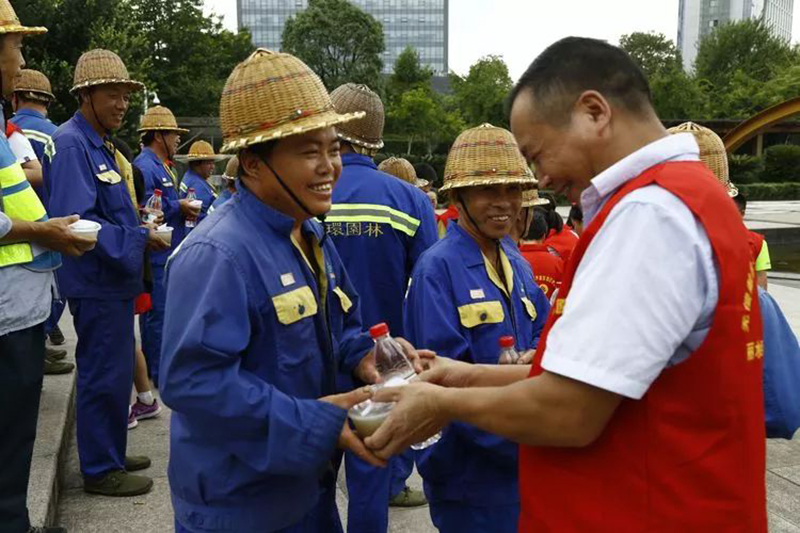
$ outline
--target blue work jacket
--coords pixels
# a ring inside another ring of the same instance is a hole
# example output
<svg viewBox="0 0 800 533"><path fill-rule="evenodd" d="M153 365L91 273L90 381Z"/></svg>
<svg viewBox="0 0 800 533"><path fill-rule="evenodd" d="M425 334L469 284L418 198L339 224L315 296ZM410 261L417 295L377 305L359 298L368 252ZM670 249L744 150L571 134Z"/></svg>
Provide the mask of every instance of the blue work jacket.
<svg viewBox="0 0 800 533"><path fill-rule="evenodd" d="M217 198L217 194L209 183L196 173L190 169L184 175L181 182L179 195L181 199L186 198L189 188L194 188L197 199L202 201L201 211L197 219L197 224L207 216L209 209ZM190 230L193 228L187 228Z"/></svg>
<svg viewBox="0 0 800 533"><path fill-rule="evenodd" d="M347 411L317 399L336 392L336 374L352 372L374 344L361 325L358 297L331 241L318 244L324 233L319 222L305 221L302 232L313 235L316 259L306 259L291 237L294 220L269 207L241 185L237 194L187 237L167 265L167 289L164 334L161 367L161 396L172 409L169 478L176 517L188 526L204 523L203 531L263 532L285 527L297 522L316 505L323 476L335 475L330 466ZM310 262L324 265L324 275L317 277Z"/></svg>
<svg viewBox="0 0 800 533"><path fill-rule="evenodd" d="M225 203L230 200L235 192L231 191L226 187L219 195L209 208L207 213L210 214L221 207Z"/></svg>
<svg viewBox="0 0 800 533"><path fill-rule="evenodd" d="M23 108L18 110L10 120L22 129L23 133L29 140L38 159L43 165L47 147L52 141L52 136L58 127L41 113L35 110L27 108ZM33 188L46 207L48 201L46 191L44 186Z"/></svg>
<svg viewBox="0 0 800 533"><path fill-rule="evenodd" d="M164 214L164 223L173 228L170 248L162 251L153 251L150 255L152 265L163 266L170 255L182 241L186 233L185 220L181 212L179 202L179 194L173 176L155 152L146 146L132 163L142 172L145 190L145 203L153 194L155 189L160 189L162 193L162 210Z"/></svg>
<svg viewBox="0 0 800 533"><path fill-rule="evenodd" d="M326 229L353 280L362 302L362 315L365 325L387 322L393 336L403 336L402 308L405 293L412 270L421 254L437 241L435 214L428 198L422 191L395 177L378 170L371 157L355 153L342 154L343 171L333 190L333 207L326 219Z"/></svg>
<svg viewBox="0 0 800 533"><path fill-rule="evenodd" d="M134 298L143 291L143 275L144 253L149 231L141 227L126 184L117 167L111 142L102 140L78 110L53 136L54 155L44 160L44 172L50 197L48 208L51 217L62 217L77 214L83 219L94 220L102 225L95 248L80 257L63 256L63 265L59 272L59 282L62 295L71 298L122 299Z"/></svg>
<svg viewBox="0 0 800 533"><path fill-rule="evenodd" d="M548 301L535 282L527 263L514 249L513 243L505 238L501 243L501 258L506 279L506 286L485 258L476 242L456 223L448 225L446 236L423 254L413 272L404 309L407 340L416 346L436 351L439 355L477 364L496 364L499 356L499 337L514 335L519 353L535 348L549 311ZM463 423L452 423L444 429L442 439L419 454L417 464L428 494L435 501L459 501L479 505L507 504L519 501L517 482L517 444Z"/></svg>

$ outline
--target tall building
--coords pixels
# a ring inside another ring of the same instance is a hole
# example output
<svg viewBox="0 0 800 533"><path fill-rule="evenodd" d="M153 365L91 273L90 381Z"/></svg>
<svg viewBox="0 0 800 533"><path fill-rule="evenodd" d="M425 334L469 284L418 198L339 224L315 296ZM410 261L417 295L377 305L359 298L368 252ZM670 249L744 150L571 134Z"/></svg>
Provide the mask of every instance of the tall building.
<svg viewBox="0 0 800 533"><path fill-rule="evenodd" d="M677 45L682 54L684 67L687 71L691 69L697 54L697 47L702 38L709 34L714 28L727 22L743 20L749 18L762 18L772 30L773 34L788 41L791 41L793 5L794 0L679 0L679 20Z"/></svg>
<svg viewBox="0 0 800 533"><path fill-rule="evenodd" d="M448 0L349 0L354 4L373 16L383 25L385 37L384 72L391 72L397 56L409 45L418 51L422 64L430 66L437 75L447 75L448 68ZM237 0L238 27L250 29L255 46L276 50L280 50L282 32L287 19L306 8L308 4L308 0Z"/></svg>

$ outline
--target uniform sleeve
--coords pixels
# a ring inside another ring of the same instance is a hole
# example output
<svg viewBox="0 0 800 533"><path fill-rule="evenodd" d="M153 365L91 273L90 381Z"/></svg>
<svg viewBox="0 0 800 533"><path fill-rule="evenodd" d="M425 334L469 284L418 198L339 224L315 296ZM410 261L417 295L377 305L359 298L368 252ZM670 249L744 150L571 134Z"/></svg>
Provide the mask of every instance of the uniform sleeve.
<svg viewBox="0 0 800 533"><path fill-rule="evenodd" d="M410 264L408 271L411 271L422 253L435 244L438 239L438 233L435 213L431 206L428 198L419 194L414 195L417 212L420 217L420 224L412 241L409 257Z"/></svg>
<svg viewBox="0 0 800 533"><path fill-rule="evenodd" d="M339 346L340 351L343 355L339 371L352 375L358 365L373 347L374 343L369 334L365 331L361 316L360 299L355 288L350 280L343 266L340 275L340 287L351 301L352 306L348 311L343 313L344 321L342 336Z"/></svg>
<svg viewBox="0 0 800 533"><path fill-rule="evenodd" d="M59 148L52 158L45 158L45 171L49 178L49 213L51 217L60 217L78 214L80 218L96 221L102 225L95 248L92 253L96 254L109 266L132 276L140 276L148 233L146 229L138 226L121 226L105 218L97 208L97 180L92 167L83 151L75 147Z"/></svg>
<svg viewBox="0 0 800 533"><path fill-rule="evenodd" d="M206 243L195 243L175 254L168 264L164 337L172 340L163 346L161 369L161 394L164 402L176 412L196 420L204 421L219 434L237 457L259 473L279 475L310 475L320 471L333 455L347 412L323 401L293 398L242 367L242 357L251 339L254 318L259 312L251 305L244 274L225 253ZM204 264L204 276L198 276L195 269L198 264ZM264 446L253 446L260 441Z"/></svg>
<svg viewBox="0 0 800 533"><path fill-rule="evenodd" d="M180 210L179 202L173 198L169 198L162 190L162 210L164 214L165 223L174 228L183 223L183 219ZM139 168L142 174L143 178L145 192L144 197L145 204L153 194L156 188L161 189L159 178L155 174L152 169L142 164Z"/></svg>
<svg viewBox="0 0 800 533"><path fill-rule="evenodd" d="M418 265L411 282L404 308L404 327L409 341L416 347L435 351L438 355L464 361L472 361L468 341L461 333L460 320L455 305L455 298L449 286L450 281L448 273L441 269L430 269L431 265ZM478 429L468 424L457 422L448 425L449 431L489 452L495 459L513 466L517 459L517 445L500 437Z"/></svg>
<svg viewBox="0 0 800 533"><path fill-rule="evenodd" d="M761 249L755 263L755 270L759 272L771 270L771 261L767 241L763 240Z"/></svg>

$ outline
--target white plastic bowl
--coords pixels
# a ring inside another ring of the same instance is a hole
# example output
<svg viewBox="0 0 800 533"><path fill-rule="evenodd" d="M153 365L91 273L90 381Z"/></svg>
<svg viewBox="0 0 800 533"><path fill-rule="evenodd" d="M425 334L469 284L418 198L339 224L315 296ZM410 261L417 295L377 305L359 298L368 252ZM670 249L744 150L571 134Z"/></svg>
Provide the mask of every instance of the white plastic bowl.
<svg viewBox="0 0 800 533"><path fill-rule="evenodd" d="M197 208L201 208L203 203L202 200L196 199L195 200L191 200L189 203L192 207Z"/></svg>
<svg viewBox="0 0 800 533"><path fill-rule="evenodd" d="M79 234L83 237L97 240L98 234L102 226L97 222L89 220L81 219L69 225L70 231L74 233Z"/></svg>
<svg viewBox="0 0 800 533"><path fill-rule="evenodd" d="M173 227L163 225L158 227L155 231L156 235L163 240L169 245L171 246L171 240L173 231Z"/></svg>

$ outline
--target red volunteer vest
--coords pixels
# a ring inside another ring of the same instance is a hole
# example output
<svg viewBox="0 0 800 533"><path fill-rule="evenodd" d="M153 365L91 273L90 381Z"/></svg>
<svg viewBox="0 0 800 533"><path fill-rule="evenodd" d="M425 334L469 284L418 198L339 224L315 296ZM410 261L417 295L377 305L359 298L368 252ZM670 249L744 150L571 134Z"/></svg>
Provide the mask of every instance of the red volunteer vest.
<svg viewBox="0 0 800 533"><path fill-rule="evenodd" d="M578 242L579 238L568 226L564 225L561 232L556 233L554 229L551 230L543 243L555 249L565 262L568 262L570 257Z"/></svg>
<svg viewBox="0 0 800 533"><path fill-rule="evenodd" d="M533 270L536 284L541 288L548 300L560 283L563 275L564 265L564 260L548 251L548 245L532 243L522 243L519 248L521 253L531 266Z"/></svg>
<svg viewBox="0 0 800 533"><path fill-rule="evenodd" d="M748 231L748 244L749 244L753 260L756 261L760 253L765 239L763 235L752 231Z"/></svg>
<svg viewBox="0 0 800 533"><path fill-rule="evenodd" d="M537 350L531 375L539 375L549 331L560 317L576 271L584 253L615 205L629 192L655 183L680 198L705 227L719 267L720 283L719 300L707 339L686 361L664 370L640 401L624 399L598 440L586 448L578 449L521 446L519 459L522 509L520 520L520 532L637 532L644 531L695 532L767 532L765 481L765 439L762 382L763 340L754 269L745 229L734 205L706 167L698 162L680 162L657 165L625 185L608 201L583 234L567 266L558 299L549 318Z"/></svg>

